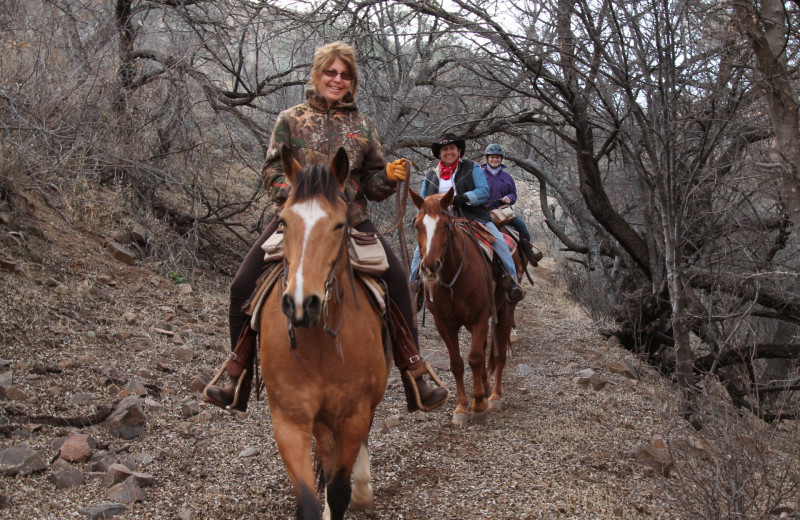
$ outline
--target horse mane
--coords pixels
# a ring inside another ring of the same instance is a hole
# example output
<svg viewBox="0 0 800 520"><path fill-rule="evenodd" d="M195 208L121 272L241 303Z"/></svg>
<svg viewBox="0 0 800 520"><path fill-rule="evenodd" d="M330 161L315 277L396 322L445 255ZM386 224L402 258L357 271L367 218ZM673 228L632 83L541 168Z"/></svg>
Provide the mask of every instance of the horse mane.
<svg viewBox="0 0 800 520"><path fill-rule="evenodd" d="M429 214L437 214L441 212L441 206L440 201L442 197L441 193L436 195L430 196L425 198L422 205L419 209L419 211Z"/></svg>
<svg viewBox="0 0 800 520"><path fill-rule="evenodd" d="M297 202L313 197L322 196L331 202L335 202L341 190L337 179L335 179L328 166L320 164L314 164L301 170L297 173L292 186L293 199Z"/></svg>

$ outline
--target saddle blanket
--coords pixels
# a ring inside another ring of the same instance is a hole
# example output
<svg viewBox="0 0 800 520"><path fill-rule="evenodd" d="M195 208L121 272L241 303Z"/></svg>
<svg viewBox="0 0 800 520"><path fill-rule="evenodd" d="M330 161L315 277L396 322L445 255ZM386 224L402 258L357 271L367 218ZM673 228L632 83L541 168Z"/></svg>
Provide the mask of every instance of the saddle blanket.
<svg viewBox="0 0 800 520"><path fill-rule="evenodd" d="M482 252L488 261L492 261L494 254L493 245L494 241L494 237L482 222L475 221L459 220L458 224L465 231L472 234L478 238L478 243ZM513 255L517 248L517 243L512 237L505 233L502 234L511 253Z"/></svg>

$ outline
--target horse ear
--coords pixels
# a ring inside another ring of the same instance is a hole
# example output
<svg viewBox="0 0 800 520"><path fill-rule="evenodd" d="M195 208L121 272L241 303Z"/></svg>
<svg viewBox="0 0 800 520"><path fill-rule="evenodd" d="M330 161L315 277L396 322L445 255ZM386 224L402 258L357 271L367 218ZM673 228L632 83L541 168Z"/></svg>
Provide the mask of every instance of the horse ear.
<svg viewBox="0 0 800 520"><path fill-rule="evenodd" d="M409 193L411 197L413 203L417 209L420 209L422 205L424 202L424 200L421 195L416 192L412 189L409 189Z"/></svg>
<svg viewBox="0 0 800 520"><path fill-rule="evenodd" d="M301 165L294 159L288 146L284 144L281 148L280 153L281 163L283 172L290 184L293 184L296 173L301 169Z"/></svg>
<svg viewBox="0 0 800 520"><path fill-rule="evenodd" d="M330 164L330 169L333 174L338 180L341 185L344 185L349 173L349 158L344 148L340 147L337 151Z"/></svg>
<svg viewBox="0 0 800 520"><path fill-rule="evenodd" d="M446 210L449 205L450 206L453 200L454 196L454 188L452 187L442 196L440 203L442 208Z"/></svg>

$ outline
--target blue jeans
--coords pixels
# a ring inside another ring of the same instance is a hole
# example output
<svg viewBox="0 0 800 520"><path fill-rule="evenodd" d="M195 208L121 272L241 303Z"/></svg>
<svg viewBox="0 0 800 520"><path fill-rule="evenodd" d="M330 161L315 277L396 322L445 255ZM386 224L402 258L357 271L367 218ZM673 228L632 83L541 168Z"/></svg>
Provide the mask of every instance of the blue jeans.
<svg viewBox="0 0 800 520"><path fill-rule="evenodd" d="M515 280L517 280L516 270L511 253L502 235L497 228L492 222L486 222L485 225L494 237L493 249L500 258L507 272L512 275ZM412 283L417 278L421 261L421 256L418 244L412 260L410 271L409 283Z"/></svg>

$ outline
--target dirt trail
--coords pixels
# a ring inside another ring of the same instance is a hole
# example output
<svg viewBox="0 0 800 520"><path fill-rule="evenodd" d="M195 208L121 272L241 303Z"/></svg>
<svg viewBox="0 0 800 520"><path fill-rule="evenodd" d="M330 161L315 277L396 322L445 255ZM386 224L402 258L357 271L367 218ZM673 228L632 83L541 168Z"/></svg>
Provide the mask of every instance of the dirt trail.
<svg viewBox="0 0 800 520"><path fill-rule="evenodd" d="M191 290L142 267L126 266L108 256L101 242L43 222L40 237L31 239L27 257L10 245L5 256L16 264L13 271L0 271L3 298L1 357L12 362L13 384L26 394L22 401L5 400L4 426L18 429L0 440L0 450L25 441L51 463L59 453L51 444L60 437L80 433L90 434L100 446L136 463L138 469L155 477L143 501L128 505L122 519L285 519L293 517L294 506L289 483L272 439L268 408L263 398L242 418L201 403L201 414L185 418L182 406L200 395L189 387L197 375L208 377L225 357L228 280L212 276L190 280ZM350 516L355 519L381 519L670 518L668 501L657 480L630 456L633 448L659 432L661 404L675 398L667 384L628 353L605 342L554 282L552 262L545 259L517 312L519 338L507 369L505 410L490 417L486 425L452 426L452 401L432 414L406 414L399 377L394 370L371 437L376 509ZM60 490L49 479L57 465L29 477L0 479L0 492L7 505L0 509L0 519L49 519L82 518L81 508L107 501L108 485L85 464L72 464L85 477L83 485ZM131 380L147 384L146 435L127 441L112 437L102 425L80 428L27 424L8 413L9 406L29 415L82 416L117 401ZM424 352L439 366L445 351L429 317L420 337ZM602 390L583 389L573 381L578 372L590 367L608 382ZM641 377L636 384L608 370L610 363L627 360L635 365ZM451 373L440 370L444 382L453 389ZM87 402L74 397L78 394L90 394Z"/></svg>

